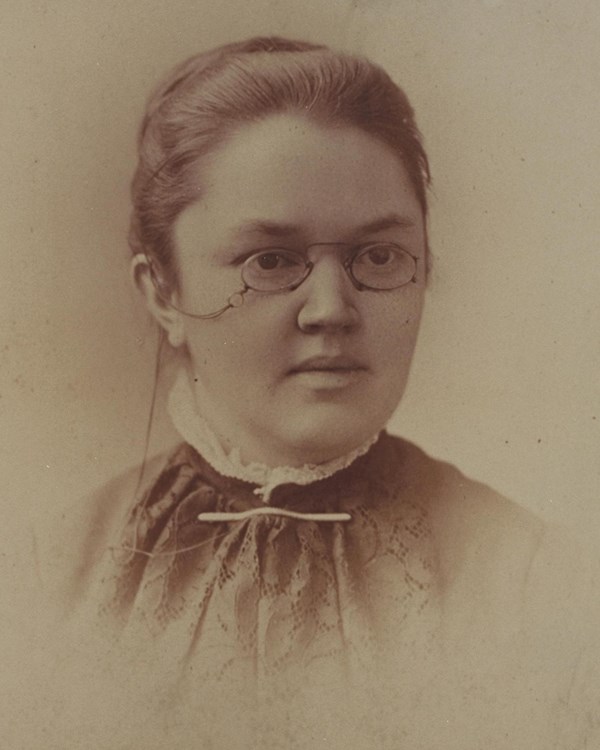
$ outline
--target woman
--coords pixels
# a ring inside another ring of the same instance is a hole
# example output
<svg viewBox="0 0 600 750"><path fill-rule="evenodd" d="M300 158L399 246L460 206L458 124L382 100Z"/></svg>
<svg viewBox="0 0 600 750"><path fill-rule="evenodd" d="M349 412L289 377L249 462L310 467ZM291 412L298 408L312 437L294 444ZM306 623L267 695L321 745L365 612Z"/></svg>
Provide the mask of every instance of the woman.
<svg viewBox="0 0 600 750"><path fill-rule="evenodd" d="M142 483L134 472L113 482L65 522L65 535L83 539L68 584L68 609L100 617L119 633L115 660L132 676L124 695L149 683L172 736L198 736L220 748L241 741L275 747L314 743L329 730L332 746L489 747L520 746L521 719L531 729L527 747L550 747L568 722L556 725L552 699L525 701L549 680L543 655L536 656L535 608L527 594L533 572L541 565L542 523L517 506L384 430L405 389L423 305L429 260L426 229L429 165L408 99L380 68L361 58L283 39L254 39L194 57L176 69L151 98L139 137L139 163L133 184L132 265L134 278L177 366L168 408L182 444L145 467ZM499 707L496 722L481 718L491 705ZM524 680L515 677L525 654L529 661ZM557 681L557 703L565 703Z"/></svg>

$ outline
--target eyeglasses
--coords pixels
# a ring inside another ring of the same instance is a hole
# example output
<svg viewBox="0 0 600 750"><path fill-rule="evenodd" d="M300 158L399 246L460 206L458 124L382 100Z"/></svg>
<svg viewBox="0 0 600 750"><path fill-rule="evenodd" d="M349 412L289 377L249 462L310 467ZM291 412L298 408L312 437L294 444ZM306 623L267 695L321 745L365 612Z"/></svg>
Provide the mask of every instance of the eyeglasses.
<svg viewBox="0 0 600 750"><path fill-rule="evenodd" d="M258 249L245 259L241 267L242 289L229 297L224 307L210 314L199 314L186 311L170 305L186 316L201 319L217 318L229 309L242 306L245 293L249 291L267 294L296 290L308 277L316 264L305 255L310 248L324 246L348 246L352 250L341 263L354 287L359 291L390 291L417 281L417 258L394 242L376 242L353 246L346 243L326 243L315 243L305 247L303 253L277 247L269 247Z"/></svg>

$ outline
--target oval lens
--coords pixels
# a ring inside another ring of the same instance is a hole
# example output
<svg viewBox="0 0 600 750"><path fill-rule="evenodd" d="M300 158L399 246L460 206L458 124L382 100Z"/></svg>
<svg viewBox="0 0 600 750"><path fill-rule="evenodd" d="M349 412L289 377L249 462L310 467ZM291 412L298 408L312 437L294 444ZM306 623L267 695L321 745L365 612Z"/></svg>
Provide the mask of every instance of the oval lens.
<svg viewBox="0 0 600 750"><path fill-rule="evenodd" d="M416 261L409 253L393 243L374 243L361 248L351 263L352 274L357 281L366 287L373 289L386 290L397 288L412 281L416 272Z"/></svg>
<svg viewBox="0 0 600 750"><path fill-rule="evenodd" d="M276 248L269 248L262 250L247 258L242 267L242 277L245 284L250 288L256 291L276 291L292 287L301 281L306 271L306 263L303 257L288 250Z"/></svg>

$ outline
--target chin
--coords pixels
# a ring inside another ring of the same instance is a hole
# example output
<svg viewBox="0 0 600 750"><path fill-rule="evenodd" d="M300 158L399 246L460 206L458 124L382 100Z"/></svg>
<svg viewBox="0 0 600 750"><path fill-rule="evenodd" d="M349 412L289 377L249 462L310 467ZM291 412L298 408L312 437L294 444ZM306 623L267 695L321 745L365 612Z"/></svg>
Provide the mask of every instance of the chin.
<svg viewBox="0 0 600 750"><path fill-rule="evenodd" d="M339 457L359 447L369 440L385 426L385 420L365 422L363 413L361 420L342 418L333 419L303 420L304 424L297 424L290 430L289 422L284 439L288 446L290 458L295 465L324 463Z"/></svg>

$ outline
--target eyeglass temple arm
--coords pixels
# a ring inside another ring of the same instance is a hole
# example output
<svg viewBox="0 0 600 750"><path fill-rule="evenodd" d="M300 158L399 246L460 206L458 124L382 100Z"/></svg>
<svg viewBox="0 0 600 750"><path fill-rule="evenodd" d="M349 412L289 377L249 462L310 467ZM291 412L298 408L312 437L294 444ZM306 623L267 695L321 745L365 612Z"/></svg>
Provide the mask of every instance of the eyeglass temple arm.
<svg viewBox="0 0 600 750"><path fill-rule="evenodd" d="M228 303L224 307L217 311L209 314L197 314L188 312L177 307L170 302L167 302L170 306L181 314L194 319L214 319L220 316L229 309L239 307L243 304L243 297L249 289L246 285L243 289L231 295L228 299Z"/></svg>
<svg viewBox="0 0 600 750"><path fill-rule="evenodd" d="M214 319L220 316L229 309L242 306L244 300L243 296L250 290L246 284L240 291L234 293L228 298L227 305L215 312L208 314L197 314L188 312L178 307L165 297L161 289L160 281L151 258L145 255L150 271L150 276L160 298L164 303L184 316L196 319Z"/></svg>

